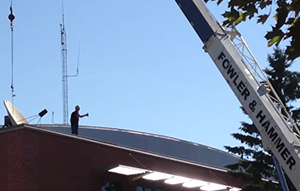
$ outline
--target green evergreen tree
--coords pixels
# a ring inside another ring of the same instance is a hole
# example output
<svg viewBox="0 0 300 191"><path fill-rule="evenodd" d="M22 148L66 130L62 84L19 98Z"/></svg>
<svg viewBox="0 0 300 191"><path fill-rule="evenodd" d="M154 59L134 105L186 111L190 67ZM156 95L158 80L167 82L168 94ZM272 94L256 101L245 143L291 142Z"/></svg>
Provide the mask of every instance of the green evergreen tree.
<svg viewBox="0 0 300 191"><path fill-rule="evenodd" d="M229 165L226 167L229 168L232 175L240 178L241 180L249 183L242 191L258 191L281 190L281 186L274 184L270 181L263 181L262 178L268 178L272 177L277 181L278 179L273 160L270 154L264 151L259 132L253 123L241 122L241 127L238 129L242 132L231 134L234 138L243 144L240 146L225 146L225 149L229 152L240 156L241 158L240 163ZM300 124L300 110L292 105L292 103L300 98L300 73L291 71L288 69L292 66L292 62L288 61L287 57L282 49L275 48L273 53L268 55L267 59L270 65L264 70L270 82L281 100L291 114L297 124ZM296 190L289 180L287 180L289 185L290 191ZM240 107L246 116L247 115L244 109Z"/></svg>

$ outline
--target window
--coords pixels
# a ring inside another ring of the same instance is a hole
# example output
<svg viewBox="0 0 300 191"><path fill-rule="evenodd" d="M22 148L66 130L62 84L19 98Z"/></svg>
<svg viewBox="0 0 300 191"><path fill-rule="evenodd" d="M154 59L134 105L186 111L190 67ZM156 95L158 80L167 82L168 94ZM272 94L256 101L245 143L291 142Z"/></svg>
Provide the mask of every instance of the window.
<svg viewBox="0 0 300 191"><path fill-rule="evenodd" d="M120 183L110 181L104 180L102 182L101 191L122 191L122 187Z"/></svg>

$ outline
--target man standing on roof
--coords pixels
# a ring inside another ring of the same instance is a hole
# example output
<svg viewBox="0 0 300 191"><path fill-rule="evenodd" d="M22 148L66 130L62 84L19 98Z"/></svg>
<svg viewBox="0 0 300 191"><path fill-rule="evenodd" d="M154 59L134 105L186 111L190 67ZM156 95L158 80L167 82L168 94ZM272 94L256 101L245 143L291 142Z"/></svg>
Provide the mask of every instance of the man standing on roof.
<svg viewBox="0 0 300 191"><path fill-rule="evenodd" d="M85 117L90 115L87 113L83 115L81 115L79 114L80 106L78 105L75 106L75 111L72 112L70 120L71 124L71 133L77 135L78 135L79 122L79 118Z"/></svg>

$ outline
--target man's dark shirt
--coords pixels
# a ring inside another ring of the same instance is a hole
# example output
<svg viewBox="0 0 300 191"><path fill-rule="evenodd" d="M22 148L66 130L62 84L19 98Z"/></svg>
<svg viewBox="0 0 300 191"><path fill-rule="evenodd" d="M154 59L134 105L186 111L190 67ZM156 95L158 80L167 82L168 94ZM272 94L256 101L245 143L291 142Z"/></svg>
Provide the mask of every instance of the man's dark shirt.
<svg viewBox="0 0 300 191"><path fill-rule="evenodd" d="M78 113L79 112L76 111L72 112L70 121L72 126L78 126L79 120Z"/></svg>

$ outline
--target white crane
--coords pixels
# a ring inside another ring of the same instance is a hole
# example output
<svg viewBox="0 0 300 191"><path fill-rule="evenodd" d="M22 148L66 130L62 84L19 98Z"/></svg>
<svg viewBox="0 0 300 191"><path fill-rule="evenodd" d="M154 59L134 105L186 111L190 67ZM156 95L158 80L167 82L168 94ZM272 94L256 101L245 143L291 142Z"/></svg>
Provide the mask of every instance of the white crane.
<svg viewBox="0 0 300 191"><path fill-rule="evenodd" d="M205 5L201 0L175 0L178 5L204 44L204 51L207 52L248 114L259 131L265 150L271 152L275 157L298 191L300 191L300 150L299 131L295 123L286 109L254 57L242 36L237 29L233 26L229 28L223 28L213 16Z"/></svg>

